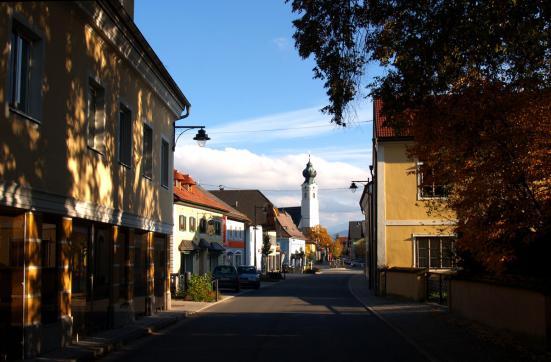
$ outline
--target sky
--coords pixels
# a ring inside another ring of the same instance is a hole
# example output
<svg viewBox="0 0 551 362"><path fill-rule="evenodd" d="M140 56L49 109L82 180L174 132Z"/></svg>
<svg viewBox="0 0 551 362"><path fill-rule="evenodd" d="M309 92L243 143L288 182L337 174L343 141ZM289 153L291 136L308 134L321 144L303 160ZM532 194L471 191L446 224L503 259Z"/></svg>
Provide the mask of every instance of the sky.
<svg viewBox="0 0 551 362"><path fill-rule="evenodd" d="M211 140L201 149L193 140L194 130L180 136L175 152L175 168L190 175L207 189L215 189L222 185L227 189L260 189L277 207L300 206L302 172L310 156L317 173L316 181L319 187L320 223L333 234L347 230L349 221L363 219L359 205L360 192L353 193L348 190L351 180L367 180L371 163L372 105L370 99L361 99L356 103L350 124L345 128L335 126L320 110L328 101L322 81L313 79L314 59L300 59L294 45L292 20L298 17L283 0L194 1L168 0L135 0L135 22L192 105L190 116L177 124L182 125L204 125Z"/></svg>

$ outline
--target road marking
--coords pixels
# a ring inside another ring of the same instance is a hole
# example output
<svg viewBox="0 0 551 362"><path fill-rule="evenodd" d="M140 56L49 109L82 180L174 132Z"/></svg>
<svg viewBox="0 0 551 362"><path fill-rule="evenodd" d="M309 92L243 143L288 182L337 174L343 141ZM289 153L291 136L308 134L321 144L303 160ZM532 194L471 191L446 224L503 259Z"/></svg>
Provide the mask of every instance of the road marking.
<svg viewBox="0 0 551 362"><path fill-rule="evenodd" d="M348 278L348 288L350 292L358 302L362 305L377 318L380 320L396 333L402 337L405 341L411 345L422 355L430 362L440 362L440 360L434 356L394 325L373 308L363 302L361 298L354 292L351 286L353 277Z"/></svg>

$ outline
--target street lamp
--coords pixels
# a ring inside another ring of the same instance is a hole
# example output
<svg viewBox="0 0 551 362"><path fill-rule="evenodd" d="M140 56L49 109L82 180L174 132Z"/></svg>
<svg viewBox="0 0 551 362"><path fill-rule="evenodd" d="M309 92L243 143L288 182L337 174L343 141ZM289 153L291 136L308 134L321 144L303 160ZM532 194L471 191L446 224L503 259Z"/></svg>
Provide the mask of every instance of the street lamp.
<svg viewBox="0 0 551 362"><path fill-rule="evenodd" d="M176 126L175 124L174 129L175 129L174 133L176 133L176 129L185 129L178 136L175 140L173 145L173 149L175 149L176 144L181 135L186 132L192 129L199 129L199 130L196 135L193 139L197 142L200 147L204 147L206 143L206 141L210 140L210 138L204 129L206 127L204 126Z"/></svg>
<svg viewBox="0 0 551 362"><path fill-rule="evenodd" d="M254 205L254 223L255 221L254 230L255 230L254 235L254 254L253 252L254 258L254 264L256 270L257 264L257 209L261 209L264 212L266 212L266 206L260 206Z"/></svg>
<svg viewBox="0 0 551 362"><path fill-rule="evenodd" d="M358 189L358 185L357 187L356 183L365 183L365 184L369 183L369 180L354 180L356 181L352 181L350 186L349 189L354 193Z"/></svg>
<svg viewBox="0 0 551 362"><path fill-rule="evenodd" d="M206 141L210 140L205 130L204 131L205 126L180 126L176 125L176 121L184 119L188 117L190 113L190 104L186 108L186 113L174 121L173 125L174 129L173 130L173 151L175 150L176 144L180 136L184 133L192 129L199 129L196 135L193 139L197 142L200 147L205 147ZM183 129L183 131L176 137L176 129Z"/></svg>

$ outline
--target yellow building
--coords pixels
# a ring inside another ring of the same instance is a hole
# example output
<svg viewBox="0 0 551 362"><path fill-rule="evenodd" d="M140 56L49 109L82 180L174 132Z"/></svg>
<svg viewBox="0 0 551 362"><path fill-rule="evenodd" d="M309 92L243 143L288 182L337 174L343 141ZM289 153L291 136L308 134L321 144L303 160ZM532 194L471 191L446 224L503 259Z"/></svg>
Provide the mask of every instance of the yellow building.
<svg viewBox="0 0 551 362"><path fill-rule="evenodd" d="M4 2L0 4L0 106L0 259L0 360L34 356L69 343L74 338L130 323L137 317L167 308L169 304L167 246L172 230L172 183L174 122L190 104L133 22L133 1L100 1L63 2Z"/></svg>
<svg viewBox="0 0 551 362"><path fill-rule="evenodd" d="M422 162L410 159L407 155L407 147L412 144L413 138L408 135L397 135L393 129L383 125L385 119L381 114L382 103L377 99L374 104L373 179L365 188L360 202L365 215L368 232L368 262L371 287L378 288L379 270L391 268L425 268L431 270L450 269L454 267L454 241L453 226L455 222L453 214L447 211L431 214L427 214L429 202L446 197L446 186L438 185L430 176L430 172L424 168Z"/></svg>
<svg viewBox="0 0 551 362"><path fill-rule="evenodd" d="M225 216L230 210L228 206L198 185L189 175L174 170L174 218L175 222L173 235L174 247L171 253L172 263L172 273L177 275L186 272L190 272L194 274L204 274L213 271L214 267L223 263L225 227Z"/></svg>

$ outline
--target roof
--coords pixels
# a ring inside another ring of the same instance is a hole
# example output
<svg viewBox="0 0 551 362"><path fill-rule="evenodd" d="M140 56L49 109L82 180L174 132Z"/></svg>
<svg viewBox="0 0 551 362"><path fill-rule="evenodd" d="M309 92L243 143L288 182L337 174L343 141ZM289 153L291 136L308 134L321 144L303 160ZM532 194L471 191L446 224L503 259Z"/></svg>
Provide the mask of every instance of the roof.
<svg viewBox="0 0 551 362"><path fill-rule="evenodd" d="M301 210L301 206L297 206L293 207L288 207L278 208L278 211L283 212L284 212L290 215L294 223L297 227L300 225L301 217L302 219Z"/></svg>
<svg viewBox="0 0 551 362"><path fill-rule="evenodd" d="M247 216L252 222L262 226L266 229L270 230L274 230L275 226L274 221L274 208L273 204L263 193L258 190L211 190L210 192L215 196ZM264 207L266 211L262 211Z"/></svg>
<svg viewBox="0 0 551 362"><path fill-rule="evenodd" d="M228 210L226 214L227 217L232 220L241 221L246 223L251 224L251 220L245 214L234 208L216 196L210 192L208 192L208 195L219 202L226 206Z"/></svg>
<svg viewBox="0 0 551 362"><path fill-rule="evenodd" d="M396 132L395 129L391 127L385 126L386 117L382 114L383 107L383 103L381 99L375 99L373 103L373 119L375 134L375 138L380 139L406 138L412 137L411 133L405 130L399 136Z"/></svg>
<svg viewBox="0 0 551 362"><path fill-rule="evenodd" d="M180 173L176 170L174 170L174 183L173 193L175 202L184 202L193 204L218 210L224 213L228 213L230 211L224 203L210 195L208 191L199 186L190 176Z"/></svg>
<svg viewBox="0 0 551 362"><path fill-rule="evenodd" d="M364 236L363 231L363 221L349 221L349 224L348 239L353 240L359 239L363 237Z"/></svg>
<svg viewBox="0 0 551 362"><path fill-rule="evenodd" d="M276 233L277 237L292 238L296 238L300 239L305 240L306 238L294 223L290 215L285 212L276 212Z"/></svg>

